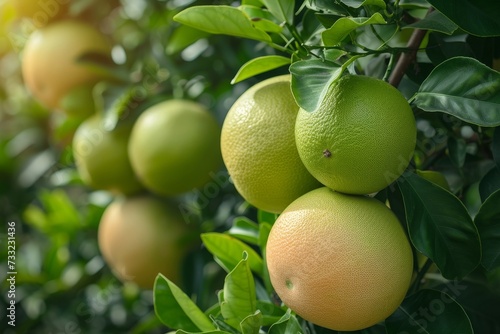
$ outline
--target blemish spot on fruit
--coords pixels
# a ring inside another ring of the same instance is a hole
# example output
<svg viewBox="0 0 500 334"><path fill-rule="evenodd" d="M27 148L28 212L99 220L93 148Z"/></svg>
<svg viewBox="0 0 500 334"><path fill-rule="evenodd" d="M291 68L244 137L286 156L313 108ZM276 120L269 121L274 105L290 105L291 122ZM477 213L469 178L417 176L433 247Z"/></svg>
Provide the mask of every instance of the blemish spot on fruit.
<svg viewBox="0 0 500 334"><path fill-rule="evenodd" d="M327 149L326 148L323 152L323 156L327 158L330 158L331 156L331 152Z"/></svg>
<svg viewBox="0 0 500 334"><path fill-rule="evenodd" d="M290 279L286 279L286 283L285 281L286 286L289 290L293 289L293 284Z"/></svg>

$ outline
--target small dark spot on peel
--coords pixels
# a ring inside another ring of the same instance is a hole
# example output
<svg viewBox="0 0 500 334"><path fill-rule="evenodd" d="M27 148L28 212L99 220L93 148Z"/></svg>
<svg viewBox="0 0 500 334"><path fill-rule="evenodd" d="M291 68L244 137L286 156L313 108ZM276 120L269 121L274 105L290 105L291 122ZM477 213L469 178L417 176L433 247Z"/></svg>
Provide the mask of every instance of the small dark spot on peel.
<svg viewBox="0 0 500 334"><path fill-rule="evenodd" d="M323 156L327 158L330 158L332 154L331 153L328 149L325 149L323 152Z"/></svg>

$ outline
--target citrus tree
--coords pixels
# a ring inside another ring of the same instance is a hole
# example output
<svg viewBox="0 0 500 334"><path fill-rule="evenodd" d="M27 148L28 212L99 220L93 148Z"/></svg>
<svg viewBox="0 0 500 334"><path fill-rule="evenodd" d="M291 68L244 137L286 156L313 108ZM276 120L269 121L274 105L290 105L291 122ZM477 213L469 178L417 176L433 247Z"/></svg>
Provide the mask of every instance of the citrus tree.
<svg viewBox="0 0 500 334"><path fill-rule="evenodd" d="M388 275L398 283L381 282L370 291L363 291L366 285L351 292L360 276L368 283L396 263L395 255L377 258L379 250L373 243L385 240L374 231L362 230L352 237L364 243L358 251L349 250L350 238L326 229L320 203L327 201L316 190L296 200L279 215L259 211L255 222L239 216L227 232L202 234L202 240L215 259L228 273L215 305L205 310L199 308L170 281L160 274L155 285L155 312L164 323L180 332L227 333L298 333L355 330L366 333L493 333L500 328L490 309L499 305L498 288L499 171L500 75L493 67L498 57L500 26L493 13L499 11L499 5L493 2L474 4L464 1L452 4L445 1L256 1L227 5L193 5L174 16L181 34L190 27L205 32L252 40L266 49L268 54L246 60L232 78L232 84L257 76L291 73L291 93L300 110L295 135L299 154L308 171L322 183L337 191L358 194L376 193L375 198L387 204L403 226L413 251L414 262L412 283L406 287L403 264ZM255 163L254 174L267 174L273 181L280 177L278 162L291 158L265 150L267 125L256 120L242 130L252 132L251 126L264 128L254 131L253 143L238 131L237 125L245 116L227 114L232 122L226 138L223 130L223 150L235 142L225 164L239 192L259 209L267 208L249 190L260 178L249 179L252 158L270 162L269 168ZM343 206L332 205L329 214L333 225L361 220L368 226L381 218L372 211L363 218L352 218L363 209L351 200L349 217L336 217ZM284 107L271 96L263 103L254 95L251 102L269 114ZM370 323L366 318L348 320L364 306L380 318ZM387 301L401 292L406 297L386 313ZM372 263L351 272L356 255ZM392 243L399 257L406 252L404 244ZM263 193L279 194L282 189L265 189L260 184ZM436 182L431 172L445 177L446 183ZM279 118L271 131L279 132L283 120ZM348 260L336 255L348 251ZM379 80L356 79L362 76L374 77ZM270 144L279 150L280 140ZM361 172L352 160L360 160ZM245 167L237 162L246 156ZM386 89L382 81L398 90ZM374 300L378 300L377 306L367 306Z"/></svg>
<svg viewBox="0 0 500 334"><path fill-rule="evenodd" d="M2 229L2 242L16 238L16 294L1 299L3 313L14 299L16 327L10 325L9 311L1 314L4 333L126 333L440 333L496 333L500 332L500 138L500 5L497 1L393 0L222 0L59 1L0 1L0 200L0 208L16 231ZM13 265L7 247L1 247L1 265ZM59 36L49 43L40 42L47 33L56 31ZM2 285L8 292L12 284L4 279Z"/></svg>

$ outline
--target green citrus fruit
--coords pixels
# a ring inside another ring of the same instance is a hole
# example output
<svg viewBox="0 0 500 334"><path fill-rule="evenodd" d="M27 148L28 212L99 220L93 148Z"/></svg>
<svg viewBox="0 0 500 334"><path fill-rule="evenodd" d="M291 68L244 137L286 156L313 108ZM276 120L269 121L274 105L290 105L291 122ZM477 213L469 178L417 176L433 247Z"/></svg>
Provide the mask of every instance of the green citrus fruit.
<svg viewBox="0 0 500 334"><path fill-rule="evenodd" d="M396 216L384 204L370 197L342 194L325 187L314 190L300 197L284 210L273 226L266 247L266 259L272 285L283 302L301 317L320 326L340 331L351 331L363 329L382 321L395 311L404 298L411 282L413 267L413 257L411 247L404 231Z"/></svg>
<svg viewBox="0 0 500 334"><path fill-rule="evenodd" d="M299 155L310 173L323 184L337 191L352 194L370 194L381 190L397 179L404 171L413 155L416 142L416 125L412 110L404 97L398 90L382 80L358 75L345 75L331 86L316 111L310 112L300 109L296 125L296 138Z"/></svg>
<svg viewBox="0 0 500 334"><path fill-rule="evenodd" d="M111 203L106 209L100 221L98 232L98 242L100 250L106 262L118 278L124 281L132 281L144 288L152 288L156 277L160 273L179 285L181 278L181 269L184 257L192 246L197 235L196 231L182 219L179 209L171 203L163 202L148 194L124 199L120 198Z"/></svg>
<svg viewBox="0 0 500 334"><path fill-rule="evenodd" d="M137 120L132 131L129 144L129 152L130 160L134 170L144 185L151 191L161 195L177 195L203 186L220 167L221 159L219 143L220 137L220 128L217 122L210 112L198 103L184 100L171 100L154 105L143 112Z"/></svg>
<svg viewBox="0 0 500 334"><path fill-rule="evenodd" d="M29 38L23 51L22 62L22 72L25 84L36 98L50 108L57 108L62 97L72 89L81 85L95 83L105 76L94 71L87 65L77 62L80 56L91 53L97 53L109 58L111 45L104 35L88 24L73 20L64 20L55 22L32 33Z"/></svg>
<svg viewBox="0 0 500 334"><path fill-rule="evenodd" d="M290 75L285 75L268 79L253 86L240 96L228 112L223 125L221 137L221 146L223 159L233 182L239 193L251 204L260 209L270 212L279 213L296 198L320 185L307 171L299 157L295 143L294 130L297 113L299 108L292 95L290 87Z"/></svg>
<svg viewBox="0 0 500 334"><path fill-rule="evenodd" d="M106 129L103 124L103 119L98 115L94 115L83 122L78 128L73 138L73 152L75 159L77 169L83 181L88 185L96 189L102 189L110 191L114 193L131 194L140 191L143 187L138 180L134 173L130 164L127 151L129 136L132 126L131 124L120 124L112 131Z"/></svg>

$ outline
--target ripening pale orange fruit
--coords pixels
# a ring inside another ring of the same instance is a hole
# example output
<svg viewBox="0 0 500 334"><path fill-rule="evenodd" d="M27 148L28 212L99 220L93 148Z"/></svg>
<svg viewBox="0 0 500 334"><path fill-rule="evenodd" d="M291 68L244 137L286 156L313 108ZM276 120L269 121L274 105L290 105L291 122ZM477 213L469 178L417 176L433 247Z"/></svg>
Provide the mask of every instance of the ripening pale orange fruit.
<svg viewBox="0 0 500 334"><path fill-rule="evenodd" d="M397 179L405 170L412 158L416 142L416 123L412 110L404 96L395 88L382 80L359 75L345 75L331 86L316 111L310 112L301 109L297 117L296 130L297 149L304 164L312 175L326 186L337 191L350 194L370 194L381 190Z"/></svg>
<svg viewBox="0 0 500 334"><path fill-rule="evenodd" d="M111 51L111 44L106 37L95 28L89 24L74 20L62 20L50 24L32 33L29 38L23 51L22 60L22 72L25 85L36 98L46 106L53 109L58 108L60 100L65 94L78 86L92 84L103 78L104 75L96 72L89 66L78 62L79 57L85 54L92 53L100 54L104 57L110 57Z"/></svg>
<svg viewBox="0 0 500 334"><path fill-rule="evenodd" d="M338 331L350 331L363 329L382 321L394 312L404 298L411 281L413 266L412 250L403 228L392 211L379 201L369 197L343 194L324 187L312 191L295 200L279 217L273 226L266 247L266 259L272 285L283 302L301 317L318 325Z"/></svg>
<svg viewBox="0 0 500 334"><path fill-rule="evenodd" d="M198 239L198 234L188 223L183 220L179 210L175 205L158 199L150 195L142 195L128 198L118 198L107 207L100 221L98 233L98 242L100 250L105 260L117 277L123 281L132 281L144 288L153 288L155 277L160 273L180 285L181 273L181 268L184 258L193 245L193 241Z"/></svg>
<svg viewBox="0 0 500 334"><path fill-rule="evenodd" d="M294 130L297 113L299 108L294 99L290 87L290 75L285 75L265 80L255 85L242 94L228 112L223 125L221 139L222 156L235 187L245 200L260 209L270 212L279 213L296 198L320 185L307 171L299 157L295 143Z"/></svg>

